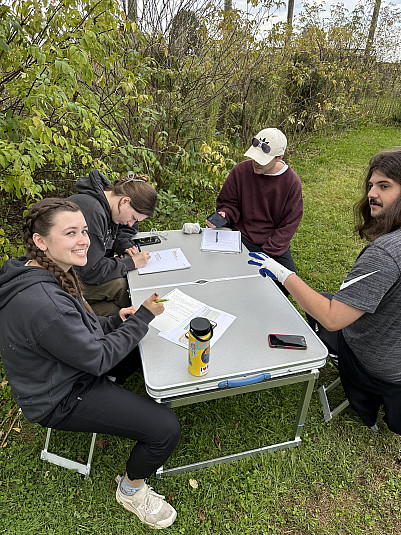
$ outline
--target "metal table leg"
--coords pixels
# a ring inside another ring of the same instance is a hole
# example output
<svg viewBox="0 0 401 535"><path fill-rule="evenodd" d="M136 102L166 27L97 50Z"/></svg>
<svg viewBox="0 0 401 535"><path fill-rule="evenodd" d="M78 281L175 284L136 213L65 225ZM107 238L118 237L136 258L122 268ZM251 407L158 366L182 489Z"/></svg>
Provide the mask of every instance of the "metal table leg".
<svg viewBox="0 0 401 535"><path fill-rule="evenodd" d="M215 399L234 395L251 391L264 390L289 384L305 383L304 384L298 405L298 409L295 426L295 436L293 440L288 441L225 456L186 465L165 469L161 466L156 473L156 477L163 477L188 471L192 471L238 460L248 457L259 455L261 453L270 453L276 451L299 446L302 442L301 437L307 415L314 386L319 375L319 371L315 369L310 372L298 375L274 379L248 387L245 391L243 388L237 388L207 392L183 397L172 400L156 400L159 402L167 404L172 407L186 405L210 399Z"/></svg>

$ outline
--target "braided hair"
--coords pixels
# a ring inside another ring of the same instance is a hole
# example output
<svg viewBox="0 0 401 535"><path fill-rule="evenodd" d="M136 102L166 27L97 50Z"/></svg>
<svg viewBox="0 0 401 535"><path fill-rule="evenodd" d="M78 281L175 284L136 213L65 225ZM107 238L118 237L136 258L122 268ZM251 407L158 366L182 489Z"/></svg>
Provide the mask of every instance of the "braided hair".
<svg viewBox="0 0 401 535"><path fill-rule="evenodd" d="M63 290L75 298L82 298L87 310L91 312L91 308L83 298L80 283L77 274L73 267L66 272L48 257L45 253L37 247L33 240L33 235L36 233L44 237L48 236L53 226L56 215L63 212L81 212L79 206L72 202L65 199L57 198L47 198L39 201L32 206L27 213L23 227L23 237L25 244L28 258L35 261L42 267L51 273Z"/></svg>

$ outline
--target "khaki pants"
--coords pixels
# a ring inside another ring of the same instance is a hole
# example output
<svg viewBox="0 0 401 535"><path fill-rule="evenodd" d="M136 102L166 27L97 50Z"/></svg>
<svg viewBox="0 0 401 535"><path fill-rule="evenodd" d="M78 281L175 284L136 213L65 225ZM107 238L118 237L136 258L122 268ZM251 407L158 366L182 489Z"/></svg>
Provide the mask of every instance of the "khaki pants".
<svg viewBox="0 0 401 535"><path fill-rule="evenodd" d="M129 298L127 279L122 277L107 282L99 285L88 285L84 283L81 283L83 294L88 303L90 304L96 315L103 316L111 316L119 313L119 309L131 306L130 296Z"/></svg>

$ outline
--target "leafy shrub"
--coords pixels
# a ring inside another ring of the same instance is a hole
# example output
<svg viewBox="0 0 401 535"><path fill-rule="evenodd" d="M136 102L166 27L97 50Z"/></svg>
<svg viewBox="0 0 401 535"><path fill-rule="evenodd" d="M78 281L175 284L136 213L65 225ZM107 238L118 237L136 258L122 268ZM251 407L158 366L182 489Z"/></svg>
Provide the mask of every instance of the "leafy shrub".
<svg viewBox="0 0 401 535"><path fill-rule="evenodd" d="M23 256L25 253L25 247L21 244L12 244L6 235L4 229L0 227L0 266L7 260L10 258L14 258L19 256Z"/></svg>

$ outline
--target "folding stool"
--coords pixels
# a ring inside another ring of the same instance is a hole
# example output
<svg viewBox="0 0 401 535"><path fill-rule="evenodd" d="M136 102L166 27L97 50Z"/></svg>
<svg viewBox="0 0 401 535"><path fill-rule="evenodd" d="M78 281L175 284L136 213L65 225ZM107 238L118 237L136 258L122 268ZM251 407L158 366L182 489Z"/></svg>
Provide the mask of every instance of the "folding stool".
<svg viewBox="0 0 401 535"><path fill-rule="evenodd" d="M76 461L67 458L48 451L50 440L51 433L52 429L48 427L44 448L41 452L41 459L62 467L73 470L77 470L81 474L83 474L86 478L90 475L91 463L94 451L96 440L96 433L93 433L89 452L87 462L86 464Z"/></svg>
<svg viewBox="0 0 401 535"><path fill-rule="evenodd" d="M320 399L322 406L324 417L325 422L329 421L347 407L348 407L349 403L348 399L346 399L335 408L331 410L327 394L327 393L336 388L341 382L340 376L338 377L327 387L323 385L318 389Z"/></svg>

